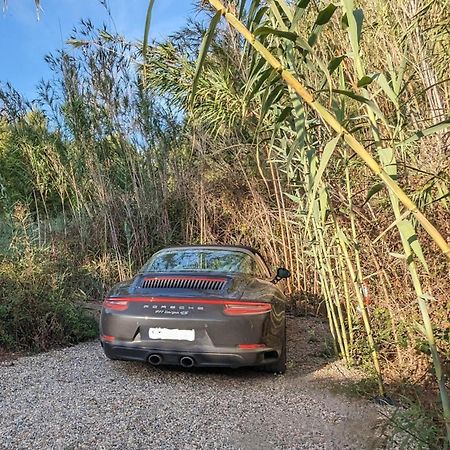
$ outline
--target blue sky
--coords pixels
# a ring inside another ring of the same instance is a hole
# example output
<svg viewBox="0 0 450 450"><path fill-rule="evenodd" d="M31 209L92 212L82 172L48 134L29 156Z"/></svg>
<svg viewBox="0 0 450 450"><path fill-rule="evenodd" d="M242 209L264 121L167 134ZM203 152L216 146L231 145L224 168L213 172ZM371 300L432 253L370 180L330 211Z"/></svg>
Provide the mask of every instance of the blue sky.
<svg viewBox="0 0 450 450"><path fill-rule="evenodd" d="M81 18L89 18L96 25L106 23L111 30L115 30L130 40L142 39L148 0L109 0L108 2L112 15L113 23L99 0L41 0L42 10L38 22L33 0L8 0L8 7L6 11L0 10L0 82L8 81L26 97L31 100L35 97L36 86L39 81L51 77L44 60L45 55L63 46L73 27L78 24ZM193 0L155 0L152 17L151 38L161 39L182 26L189 15L193 15L195 10Z"/></svg>

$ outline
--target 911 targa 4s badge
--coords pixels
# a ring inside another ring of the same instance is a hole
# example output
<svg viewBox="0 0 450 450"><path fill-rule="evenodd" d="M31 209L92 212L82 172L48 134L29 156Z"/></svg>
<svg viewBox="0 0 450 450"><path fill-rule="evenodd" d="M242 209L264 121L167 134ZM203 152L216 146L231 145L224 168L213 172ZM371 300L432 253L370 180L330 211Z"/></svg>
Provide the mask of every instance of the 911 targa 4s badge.
<svg viewBox="0 0 450 450"><path fill-rule="evenodd" d="M111 359L147 361L153 365L180 365L184 367L220 366L225 367L259 366L268 371L276 373L284 373L286 366L286 329L285 320L286 298L275 283L291 275L287 269L279 268L275 277L272 277L261 255L253 248L237 246L187 246L166 248L154 254L141 270L132 280L120 283L112 288L103 304L100 322L100 340L106 356Z"/></svg>

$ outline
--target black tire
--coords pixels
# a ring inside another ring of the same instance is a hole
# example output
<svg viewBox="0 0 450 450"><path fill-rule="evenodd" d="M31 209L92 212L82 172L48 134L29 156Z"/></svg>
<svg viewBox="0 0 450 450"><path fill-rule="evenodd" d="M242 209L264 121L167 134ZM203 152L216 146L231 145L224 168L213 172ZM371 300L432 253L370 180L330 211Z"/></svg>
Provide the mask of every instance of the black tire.
<svg viewBox="0 0 450 450"><path fill-rule="evenodd" d="M286 324L284 327L283 343L282 344L281 353L279 359L275 362L267 365L263 367L263 371L278 374L283 374L286 372L287 350L286 328Z"/></svg>

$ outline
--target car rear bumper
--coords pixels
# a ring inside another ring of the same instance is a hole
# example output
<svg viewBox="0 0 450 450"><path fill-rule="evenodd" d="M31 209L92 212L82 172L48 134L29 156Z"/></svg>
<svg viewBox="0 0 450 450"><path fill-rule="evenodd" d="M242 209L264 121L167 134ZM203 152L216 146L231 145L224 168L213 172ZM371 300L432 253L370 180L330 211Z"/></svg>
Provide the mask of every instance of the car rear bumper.
<svg viewBox="0 0 450 450"><path fill-rule="evenodd" d="M277 361L279 357L279 353L275 350L269 347L254 349L228 349L219 352L215 351L182 351L170 349L154 348L133 344L123 343L112 343L101 341L102 346L106 356L111 359L142 361L148 361L151 355L159 355L161 359L160 365L181 365L181 360L184 356L192 358L195 367L226 367L235 368L249 366L263 366Z"/></svg>

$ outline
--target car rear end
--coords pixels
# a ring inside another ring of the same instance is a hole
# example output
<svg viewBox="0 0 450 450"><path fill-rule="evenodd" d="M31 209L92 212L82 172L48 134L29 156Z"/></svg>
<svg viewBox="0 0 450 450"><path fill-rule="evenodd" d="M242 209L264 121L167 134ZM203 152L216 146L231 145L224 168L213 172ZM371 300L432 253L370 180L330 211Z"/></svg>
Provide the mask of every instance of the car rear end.
<svg viewBox="0 0 450 450"><path fill-rule="evenodd" d="M230 293L234 280L228 277L184 277L142 276L135 284L128 295L116 291L104 301L100 325L102 345L107 356L112 359L119 359L148 361L152 364L181 365L185 367L198 366L225 366L232 367L266 365L278 360L283 344L279 328L284 326L284 305L268 297L257 299L234 298Z"/></svg>

